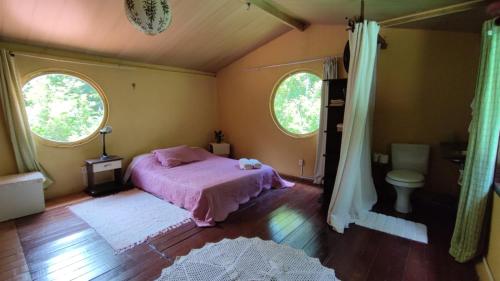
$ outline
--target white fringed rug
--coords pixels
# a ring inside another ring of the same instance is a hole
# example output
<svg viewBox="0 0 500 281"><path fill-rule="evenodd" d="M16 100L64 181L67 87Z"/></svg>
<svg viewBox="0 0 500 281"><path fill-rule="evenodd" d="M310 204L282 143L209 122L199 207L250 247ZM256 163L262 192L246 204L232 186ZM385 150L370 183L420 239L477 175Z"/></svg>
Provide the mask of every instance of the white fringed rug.
<svg viewBox="0 0 500 281"><path fill-rule="evenodd" d="M333 270L322 266L318 259L309 257L302 251L270 241L264 241L258 238L246 238L240 237L233 240L225 239L217 243L208 243L203 248L193 250L186 256L178 258L173 265L164 269L157 281L203 281L207 280L228 281L267 281L271 280L280 281L290 280L301 281L338 281Z"/></svg>
<svg viewBox="0 0 500 281"><path fill-rule="evenodd" d="M190 213L185 210L160 199L150 194L136 189L134 189L113 195L101 198L94 199L75 205L68 207L71 211L86 222L109 243L116 252L122 252L155 236L180 226L190 221Z"/></svg>
<svg viewBox="0 0 500 281"><path fill-rule="evenodd" d="M383 232L389 234L401 237L415 241L427 244L428 242L427 229L426 225L402 219L373 212L369 212L363 219L355 220L355 224L368 228Z"/></svg>

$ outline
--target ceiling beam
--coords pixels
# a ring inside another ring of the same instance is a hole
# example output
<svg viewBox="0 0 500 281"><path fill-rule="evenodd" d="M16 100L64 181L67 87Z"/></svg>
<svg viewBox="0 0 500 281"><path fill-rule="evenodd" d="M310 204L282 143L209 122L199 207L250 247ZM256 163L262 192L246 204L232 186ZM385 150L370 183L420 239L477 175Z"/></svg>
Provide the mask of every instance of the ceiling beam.
<svg viewBox="0 0 500 281"><path fill-rule="evenodd" d="M403 16L381 21L378 23L383 27L388 27L400 25L408 23L442 16L452 14L468 11L485 5L487 1L481 0L475 0L447 6L439 8L411 14Z"/></svg>
<svg viewBox="0 0 500 281"><path fill-rule="evenodd" d="M296 29L300 31L304 31L307 27L308 23L295 18L285 13L272 4L266 0L247 0L247 2L258 7L264 11L278 19L291 27Z"/></svg>

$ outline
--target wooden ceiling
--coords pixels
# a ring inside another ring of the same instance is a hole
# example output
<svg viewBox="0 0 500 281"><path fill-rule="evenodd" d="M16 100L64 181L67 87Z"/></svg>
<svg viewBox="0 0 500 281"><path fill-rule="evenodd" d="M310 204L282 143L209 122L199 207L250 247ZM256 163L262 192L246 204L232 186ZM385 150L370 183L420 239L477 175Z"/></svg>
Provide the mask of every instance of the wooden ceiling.
<svg viewBox="0 0 500 281"><path fill-rule="evenodd" d="M124 0L0 0L0 40L73 51L128 60L215 72L257 47L292 28L255 6L247 10L244 0L169 0L173 14L172 24L166 31L156 36L148 36L136 30L128 21L125 15ZM359 14L359 0L266 0L287 14L313 24L345 24L345 17ZM457 0L366 0L366 17L375 20L383 20L466 1Z"/></svg>
<svg viewBox="0 0 500 281"><path fill-rule="evenodd" d="M149 36L137 31L128 21L125 14L124 0L0 0L0 40L31 44L39 46L70 50L122 59L214 72L262 44L291 29L259 9L246 10L244 3L236 0L169 0L173 13L172 24L166 31L156 36Z"/></svg>
<svg viewBox="0 0 500 281"><path fill-rule="evenodd" d="M482 23L491 17L485 13L485 7L481 6L479 7L465 11L451 14L408 23L399 25L396 27L401 28L410 28L417 29L436 30L455 31L475 33L480 33L482 29Z"/></svg>
<svg viewBox="0 0 500 281"><path fill-rule="evenodd" d="M285 12L293 16L314 24L345 24L345 18L360 14L360 0L273 0L273 2ZM415 13L460 3L467 2L467 0L365 0L365 18L373 20L380 21Z"/></svg>
<svg viewBox="0 0 500 281"><path fill-rule="evenodd" d="M386 20L414 14L465 3L470 4L471 10L428 18L422 20L418 20L395 26L399 28L412 28L434 30L442 30L464 32L472 32L479 33L483 22L489 18L485 10L488 1L470 0L365 0L365 18L382 22ZM310 1L294 0L273 0L276 6L286 13L293 17L315 24L346 24L345 16L359 15L360 11L360 1L346 0L314 0Z"/></svg>

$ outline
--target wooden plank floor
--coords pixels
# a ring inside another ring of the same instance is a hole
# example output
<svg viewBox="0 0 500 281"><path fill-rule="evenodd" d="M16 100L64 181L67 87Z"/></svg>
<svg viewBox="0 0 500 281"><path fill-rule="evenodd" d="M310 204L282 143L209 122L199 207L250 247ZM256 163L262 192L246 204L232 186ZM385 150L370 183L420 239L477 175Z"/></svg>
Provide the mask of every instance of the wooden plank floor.
<svg viewBox="0 0 500 281"><path fill-rule="evenodd" d="M0 223L0 228L0 280L30 280L30 275L21 244L18 237L15 224L11 222Z"/></svg>
<svg viewBox="0 0 500 281"><path fill-rule="evenodd" d="M112 249L93 229L63 206L52 208L44 213L15 220L17 232L13 231L13 223L0 225L1 246L0 263L0 275L15 279L1 278L0 280L54 280L153 280L159 276L162 269L172 264L177 256L186 255L192 249L201 247L208 242L217 242L224 238L249 237L258 237L289 245L304 250L308 255L319 258L324 265L335 269L338 278L342 280L477 280L473 265L456 263L447 253L453 219L444 215L437 215L431 210L416 212L415 219L428 225L430 244L425 245L356 226L349 227L343 235L332 231L325 223L325 216L318 201L322 190L303 184L299 184L294 188L282 190L271 190L243 205L224 222L212 228L199 228L190 223L118 255L114 254ZM14 246L18 235L22 250ZM9 264L16 264L14 271L9 271ZM27 269L20 259L21 255L26 262ZM10 235L6 243L3 237Z"/></svg>

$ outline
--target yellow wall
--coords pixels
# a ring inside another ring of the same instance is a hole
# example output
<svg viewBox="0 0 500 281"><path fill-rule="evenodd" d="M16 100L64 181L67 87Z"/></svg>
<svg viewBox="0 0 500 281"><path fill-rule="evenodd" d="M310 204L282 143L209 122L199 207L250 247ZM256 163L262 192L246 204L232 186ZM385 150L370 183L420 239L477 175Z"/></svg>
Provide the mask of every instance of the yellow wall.
<svg viewBox="0 0 500 281"><path fill-rule="evenodd" d="M217 88L219 99L219 121L228 141L233 145L234 154L238 157L248 156L258 158L271 165L281 172L290 175L300 175L298 159L305 159L304 176L312 176L315 158L316 136L304 138L293 138L283 133L274 123L269 108L270 97L274 86L279 79L287 73L296 69L306 69L322 76L322 62L290 67L282 67L256 71L248 71L247 68L251 67L274 64L325 56L341 54L347 39L347 34L344 26L323 26L313 25L304 32L292 31L281 36L249 54L217 73Z"/></svg>
<svg viewBox="0 0 500 281"><path fill-rule="evenodd" d="M246 70L251 67L333 55L341 55L347 38L346 26L333 26L313 25L304 32L291 31L266 44L220 71L215 78L202 75L143 69L121 69L64 63L21 57L16 58L22 75L47 67L60 67L81 72L91 77L103 88L110 102L110 123L115 130L109 138L109 152L128 158L156 147L187 143L194 145L206 145L218 120L234 150L236 157L248 156L258 158L287 174L300 175L298 160L305 159L305 176L311 176L314 169L316 137L293 138L282 133L273 122L269 108L269 101L274 84L285 74L298 68L310 70L318 74L322 73L322 62L254 71ZM474 34L397 29L386 29L381 31L389 43L389 48L380 52L373 141L375 151L386 152L391 142L424 142L434 144L428 188L434 191L455 194L456 166L440 159L436 146L441 141L450 140L454 135L465 139L470 114L469 105L472 98L479 47L479 35ZM96 139L91 142L75 148L54 148L39 144L40 160L58 182L47 191L47 196L52 197L82 190L80 167L84 159L99 155L100 142ZM0 122L0 175L15 172L15 166L3 122ZM131 86L134 81L137 85L135 92ZM346 77L341 66L341 76Z"/></svg>
<svg viewBox="0 0 500 281"><path fill-rule="evenodd" d="M476 270L478 274L480 281L491 281L500 280L500 214L500 195L494 194L492 215L491 220L491 227L489 235L489 241L487 249L487 253L485 257L476 264ZM485 260L487 264L484 263Z"/></svg>
<svg viewBox="0 0 500 281"><path fill-rule="evenodd" d="M494 280L500 280L500 195L494 195L493 212L491 222L491 229L489 239L488 251L486 259L492 273Z"/></svg>
<svg viewBox="0 0 500 281"><path fill-rule="evenodd" d="M458 170L456 165L441 158L439 143L456 139L464 140L468 138L468 125L470 121L470 104L473 99L477 67L479 59L480 34L429 31L406 29L385 29L381 32L389 44L389 49L381 51L378 67L377 90L374 118L373 146L376 151L389 152L389 143L398 142L426 143L432 146L427 188L431 191L458 195L457 183Z"/></svg>
<svg viewBox="0 0 500 281"><path fill-rule="evenodd" d="M149 151L154 148L183 144L206 146L211 139L213 131L216 127L216 98L215 77L204 75L155 70L105 67L66 63L16 56L16 63L22 77L30 73L48 68L57 68L77 71L90 77L101 86L109 102L109 123L113 128L113 133L107 137L107 145L108 153L123 156L126 164L135 155ZM85 159L99 157L101 150L100 140L96 138L89 143L72 148L57 148L38 143L39 160L56 181L46 192L46 199L83 190L81 167ZM5 131L3 115L0 115L0 175L16 172L10 144ZM136 83L136 89L132 89L132 83Z"/></svg>
<svg viewBox="0 0 500 281"><path fill-rule="evenodd" d="M493 200L492 216L491 217L489 238L487 252L485 259L487 263L489 269L494 280L500 280L500 195L496 194L493 194L494 199ZM479 276L481 281L491 281L489 277L487 269L484 263L480 262L476 267ZM496 165L500 168L500 154L498 152ZM499 147L500 150L500 144Z"/></svg>
<svg viewBox="0 0 500 281"><path fill-rule="evenodd" d="M437 147L438 142L450 140L455 135L461 138L466 138L470 114L469 105L472 99L475 80L475 72L479 54L480 36L475 34L414 30L410 29L383 29L382 33L389 44L388 50L381 50L379 59L373 141L375 151L388 152L389 144L395 142L419 142L433 144L433 149L428 188L436 192L456 194L457 167L439 158ZM346 26L331 26L313 25L304 32L290 31L247 55L217 73L217 89L219 97L219 121L233 147L237 157L257 157L270 164L285 174L299 175L298 159L305 159L305 176L312 176L314 167L316 138L294 139L281 132L273 122L269 108L269 101L273 87L280 77L297 68L305 68L322 74L322 62L253 71L245 70L251 67L333 55L341 55L347 39Z"/></svg>

